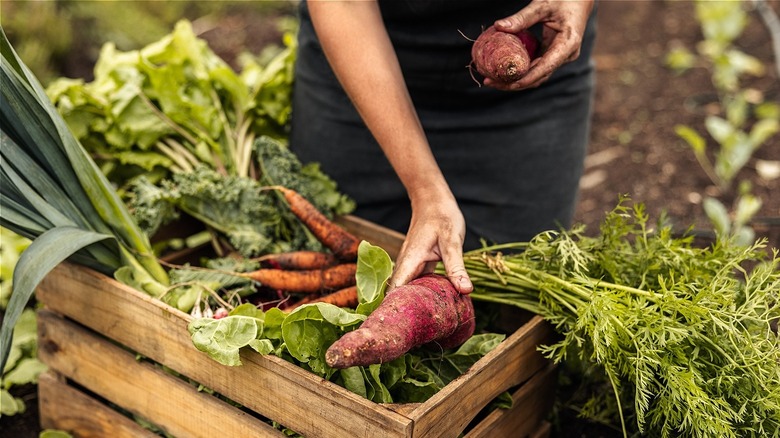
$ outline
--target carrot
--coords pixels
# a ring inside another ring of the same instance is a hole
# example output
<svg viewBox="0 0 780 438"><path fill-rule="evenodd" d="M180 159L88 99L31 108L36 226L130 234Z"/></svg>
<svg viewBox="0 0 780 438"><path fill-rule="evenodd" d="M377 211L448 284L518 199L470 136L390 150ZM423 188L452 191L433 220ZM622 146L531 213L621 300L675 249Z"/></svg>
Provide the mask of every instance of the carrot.
<svg viewBox="0 0 780 438"><path fill-rule="evenodd" d="M267 262L275 268L289 270L309 270L327 268L335 265L339 262L333 254L324 252L301 250L281 253L271 254L256 259L261 262Z"/></svg>
<svg viewBox="0 0 780 438"><path fill-rule="evenodd" d="M470 296L459 293L445 276L429 274L420 277L407 284L391 290L377 309L373 311L358 329L347 333L331 345L326 352L325 359L329 366L340 369L388 362L398 358L413 348L434 342L439 348L452 348L462 344L472 335L475 329L475 318L473 305Z"/></svg>
<svg viewBox="0 0 780 438"><path fill-rule="evenodd" d="M274 187L282 193L289 205L291 210L322 244L333 252L339 259L347 261L353 261L357 259L358 248L360 240L356 237L341 227L330 220L324 215L312 204L296 191L283 187Z"/></svg>
<svg viewBox="0 0 780 438"><path fill-rule="evenodd" d="M275 289L291 292L312 293L323 291L336 290L356 284L356 263L345 263L330 267L321 269L289 271L278 269L261 269L241 274L243 276L259 282L264 286Z"/></svg>
<svg viewBox="0 0 780 438"><path fill-rule="evenodd" d="M308 296L286 308L285 310L291 311L304 304L315 303L328 303L340 307L345 307L353 309L359 304L356 286L350 286L328 294L323 295L318 297Z"/></svg>

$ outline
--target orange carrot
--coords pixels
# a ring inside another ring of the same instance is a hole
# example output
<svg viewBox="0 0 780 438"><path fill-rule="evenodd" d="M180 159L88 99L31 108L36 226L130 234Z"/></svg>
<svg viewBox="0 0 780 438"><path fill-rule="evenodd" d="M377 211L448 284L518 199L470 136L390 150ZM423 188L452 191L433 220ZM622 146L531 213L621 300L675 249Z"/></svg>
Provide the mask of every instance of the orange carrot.
<svg viewBox="0 0 780 438"><path fill-rule="evenodd" d="M278 269L297 270L307 270L320 269L336 265L337 261L336 257L331 253L304 250L281 253L271 254L256 259L261 262L268 262Z"/></svg>
<svg viewBox="0 0 780 438"><path fill-rule="evenodd" d="M240 274L258 282L267 287L289 292L312 293L335 290L356 284L356 263L345 263L338 265L321 269L290 271L278 269L260 269Z"/></svg>
<svg viewBox="0 0 780 438"><path fill-rule="evenodd" d="M304 304L315 303L328 303L340 307L345 307L354 309L359 304L356 286L350 286L322 296L316 297L312 296L308 296L293 304L284 310L291 311Z"/></svg>
<svg viewBox="0 0 780 438"><path fill-rule="evenodd" d="M322 244L332 251L339 259L347 261L352 261L357 259L358 248L360 240L356 237L324 216L317 208L296 191L283 187L276 187L277 190L281 191L289 205L291 210Z"/></svg>

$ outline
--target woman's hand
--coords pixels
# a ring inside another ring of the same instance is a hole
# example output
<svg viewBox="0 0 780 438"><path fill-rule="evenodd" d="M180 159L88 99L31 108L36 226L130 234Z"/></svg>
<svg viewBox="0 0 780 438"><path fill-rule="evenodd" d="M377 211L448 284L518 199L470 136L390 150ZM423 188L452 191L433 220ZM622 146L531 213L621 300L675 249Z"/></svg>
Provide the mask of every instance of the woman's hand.
<svg viewBox="0 0 780 438"><path fill-rule="evenodd" d="M424 273L433 272L439 261L443 262L446 274L457 290L462 293L471 293L473 286L465 269L463 260L462 251L465 234L465 220L455 200L447 189L445 193L412 194L412 219L403 245L396 261L396 267L389 283L391 287L405 284Z"/></svg>
<svg viewBox="0 0 780 438"><path fill-rule="evenodd" d="M503 90L519 90L537 87L547 80L559 67L578 58L588 19L593 9L594 0L563 1L557 0L533 0L530 4L515 14L496 21L494 25L498 30L508 32L518 32L539 23L543 26L541 56L533 61L527 74L517 81L512 83L502 83L485 78L484 85Z"/></svg>

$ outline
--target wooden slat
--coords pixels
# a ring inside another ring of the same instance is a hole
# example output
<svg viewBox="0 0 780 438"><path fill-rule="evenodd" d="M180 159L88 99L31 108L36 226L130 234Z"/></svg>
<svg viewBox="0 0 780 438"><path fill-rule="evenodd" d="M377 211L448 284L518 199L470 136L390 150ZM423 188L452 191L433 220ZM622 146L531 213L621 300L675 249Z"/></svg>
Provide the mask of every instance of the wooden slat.
<svg viewBox="0 0 780 438"><path fill-rule="evenodd" d="M39 375L38 384L39 410L42 429L53 429L66 431L76 438L97 437L128 438L158 438L159 436L144 428L133 421L75 388L70 386L50 370Z"/></svg>
<svg viewBox="0 0 780 438"><path fill-rule="evenodd" d="M520 438L531 436L536 436L541 433L540 429L550 410L555 395L556 367L552 364L539 371L530 379L512 394L513 406L509 409L497 409L488 414L484 419L467 433L464 438L490 438L502 436L510 436Z"/></svg>
<svg viewBox="0 0 780 438"><path fill-rule="evenodd" d="M468 371L446 386L412 413L411 417L415 422L414 437L444 437L457 436L485 406L501 393L528 380L532 375L550 363L536 348L540 344L550 343L553 339L553 333L548 324L540 316L535 316L497 347L474 364Z"/></svg>
<svg viewBox="0 0 780 438"><path fill-rule="evenodd" d="M411 420L274 356L262 356L250 350L241 352L243 366L229 367L220 365L194 347L187 330L189 316L155 299L93 271L80 266L64 263L53 270L43 281L37 291L37 298L50 309L75 320L149 358L170 368L222 394L267 418L273 419L306 436L322 438L361 437L407 437L411 435Z"/></svg>
<svg viewBox="0 0 780 438"><path fill-rule="evenodd" d="M217 429L224 436L253 436L273 438L282 438L283 434L269 425L208 393L198 391L197 387L146 362L136 361L135 355L86 329L50 311L43 310L38 312L39 330L39 356L49 367L105 399L147 420L174 436L187 437L212 436Z"/></svg>
<svg viewBox="0 0 780 438"><path fill-rule="evenodd" d="M530 438L547 438L550 436L552 429L551 423L546 421L542 423L542 424L536 432L532 434Z"/></svg>
<svg viewBox="0 0 780 438"><path fill-rule="evenodd" d="M404 234L395 231L366 220L353 215L339 217L334 221L358 237L384 249L394 260L399 252L404 240Z"/></svg>

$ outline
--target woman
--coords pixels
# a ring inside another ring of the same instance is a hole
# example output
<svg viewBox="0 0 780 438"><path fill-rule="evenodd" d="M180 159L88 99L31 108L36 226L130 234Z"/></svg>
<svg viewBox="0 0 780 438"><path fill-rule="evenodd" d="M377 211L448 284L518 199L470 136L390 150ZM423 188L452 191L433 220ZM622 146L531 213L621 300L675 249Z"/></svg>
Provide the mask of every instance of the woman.
<svg viewBox="0 0 780 438"><path fill-rule="evenodd" d="M390 285L401 285L441 263L458 291L469 294L473 287L463 265L463 250L480 246L480 240L499 243L527 240L540 231L568 225L572 218L588 135L593 82L590 54L594 38L593 1L530 1L441 0L309 1L301 4L301 23L293 100L291 146L303 162L316 161L357 204L356 215L407 234ZM468 67L472 42L483 29L493 24L503 32L529 28L542 38L543 52L525 76L515 83L476 82Z"/></svg>

